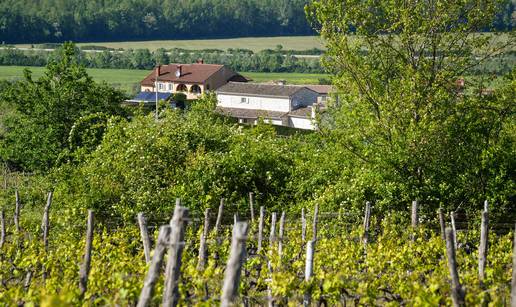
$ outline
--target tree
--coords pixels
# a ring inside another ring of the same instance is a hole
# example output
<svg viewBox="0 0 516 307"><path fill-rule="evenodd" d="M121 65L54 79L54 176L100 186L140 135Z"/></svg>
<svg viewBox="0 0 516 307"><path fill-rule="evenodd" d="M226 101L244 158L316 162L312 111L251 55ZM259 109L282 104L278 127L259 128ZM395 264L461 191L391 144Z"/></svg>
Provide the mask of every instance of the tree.
<svg viewBox="0 0 516 307"><path fill-rule="evenodd" d="M492 163L487 163L480 158L493 147L503 129L515 129L504 124L514 119L514 104L509 104L495 97L487 96L483 90L489 84L468 77L468 73L487 59L505 52L511 41L504 45L491 34L477 33L490 27L503 1L481 1L477 0L455 1L385 1L319 0L312 3L306 11L310 21L326 41L327 53L323 64L335 74L334 82L339 92L339 104L332 107L333 125L327 132L359 162L355 175L349 187L365 192L359 198L377 198L379 203L404 204L415 198L435 206L442 204L453 206L465 201L480 204L480 199L493 198L496 190L487 190L491 179L482 176L491 172L485 167L497 167ZM462 88L457 82L466 77L466 89ZM514 139L508 138L510 146L506 150L514 150ZM501 185L507 187L511 182L507 177Z"/></svg>
<svg viewBox="0 0 516 307"><path fill-rule="evenodd" d="M24 80L15 83L5 88L0 95L2 103L13 106L14 112L3 117L4 130L0 140L0 155L3 160L9 162L12 166L29 171L46 170L57 164L58 157L68 145L69 134L75 122L80 118L89 114L104 113L108 115L123 114L120 104L124 97L122 93L104 84L97 84L87 74L85 69L77 63L77 51L72 43L65 43L56 59L47 65L45 74L37 80L33 80L30 70L26 70Z"/></svg>

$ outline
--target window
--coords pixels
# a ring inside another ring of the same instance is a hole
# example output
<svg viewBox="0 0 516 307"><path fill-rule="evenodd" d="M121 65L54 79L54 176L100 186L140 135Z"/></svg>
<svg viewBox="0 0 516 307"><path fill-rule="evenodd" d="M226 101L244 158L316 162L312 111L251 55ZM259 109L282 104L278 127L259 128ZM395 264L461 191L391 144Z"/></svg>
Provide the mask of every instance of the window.
<svg viewBox="0 0 516 307"><path fill-rule="evenodd" d="M242 97L241 99L241 103L247 103L248 104L249 103L249 99L245 97Z"/></svg>
<svg viewBox="0 0 516 307"><path fill-rule="evenodd" d="M172 91L172 85L173 84L169 83L167 85L168 88L167 89L168 91Z"/></svg>
<svg viewBox="0 0 516 307"><path fill-rule="evenodd" d="M200 93L201 95L201 90L200 86L199 86L195 84L196 85L192 85L190 91L191 93L199 95Z"/></svg>
<svg viewBox="0 0 516 307"><path fill-rule="evenodd" d="M176 91L179 92L188 92L187 86L184 84L180 84L176 87Z"/></svg>
<svg viewBox="0 0 516 307"><path fill-rule="evenodd" d="M164 84L162 83L158 83L158 90L164 90Z"/></svg>

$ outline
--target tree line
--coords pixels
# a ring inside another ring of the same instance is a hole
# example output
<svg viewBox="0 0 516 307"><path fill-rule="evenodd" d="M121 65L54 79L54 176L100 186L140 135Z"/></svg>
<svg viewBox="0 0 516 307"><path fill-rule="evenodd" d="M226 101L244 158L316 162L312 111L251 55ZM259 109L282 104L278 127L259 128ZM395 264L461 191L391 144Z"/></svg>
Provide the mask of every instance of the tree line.
<svg viewBox="0 0 516 307"><path fill-rule="evenodd" d="M192 0L188 1L176 0L146 0L142 1L130 0L115 1L111 0L84 1L76 0L67 1L45 0L40 1L22 0L9 0L0 2L0 41L12 43L35 42L61 42L66 40L81 41L91 41L167 39L256 36L295 35L309 35L314 33L306 21L303 9L308 0Z"/></svg>
<svg viewBox="0 0 516 307"><path fill-rule="evenodd" d="M174 0L123 0L119 1L107 0L86 1L74 0L67 1L45 0L38 1L26 0L8 0L0 2L0 40L9 43L61 42L66 40L81 41L109 41L228 37L294 35L310 35L314 33L305 17L304 8L309 0L192 0L188 1ZM512 30L516 24L514 14L515 0L505 0L492 25L499 30Z"/></svg>
<svg viewBox="0 0 516 307"><path fill-rule="evenodd" d="M158 63L162 64L177 63L194 63L200 59L209 64L224 64L236 71L255 72L286 72L309 73L325 73L318 57L311 58L296 57L292 51L286 52L278 48L277 50L266 50L255 53L250 50L240 49L231 50L227 52L214 50L200 50L194 51L177 49L167 52L164 48L152 52L147 49L107 50L100 52L84 52L77 48L76 55L78 63L88 68L138 69L152 69ZM39 66L44 66L51 61L57 58L61 47L53 52L43 51L24 51L12 48L0 49L0 65Z"/></svg>
<svg viewBox="0 0 516 307"><path fill-rule="evenodd" d="M321 55L322 50L316 49L304 51L283 50L279 47L273 50L268 49L256 53L246 49L228 49L227 51L206 49L207 50L194 50L174 49L170 50L160 49L153 51L146 49L131 49L123 50L105 49L98 52L87 52L83 50L95 50L94 46L89 49L83 47L76 50L76 56L78 63L88 68L125 69L139 69L150 70L158 63L162 64L179 63L194 63L200 59L209 64L222 64L240 72L278 72L301 73L325 73L329 70L323 66L319 57L299 57L300 54ZM44 66L51 61L57 58L62 45L58 45L56 50L52 52L46 51L25 51L12 48L0 49L0 65L33 66ZM502 75L510 72L516 63L516 51L509 51L484 60L477 66L471 67L466 74L475 76L496 75Z"/></svg>

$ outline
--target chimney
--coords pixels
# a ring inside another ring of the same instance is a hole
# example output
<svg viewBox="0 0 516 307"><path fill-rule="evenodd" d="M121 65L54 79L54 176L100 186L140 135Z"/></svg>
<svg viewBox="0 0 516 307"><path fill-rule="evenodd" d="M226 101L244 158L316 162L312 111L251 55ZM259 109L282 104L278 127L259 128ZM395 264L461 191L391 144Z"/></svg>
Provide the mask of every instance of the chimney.
<svg viewBox="0 0 516 307"><path fill-rule="evenodd" d="M160 76L161 74L161 65L158 65L157 68L157 76Z"/></svg>
<svg viewBox="0 0 516 307"><path fill-rule="evenodd" d="M197 64L204 64L204 60L201 58L200 57L197 61Z"/></svg>

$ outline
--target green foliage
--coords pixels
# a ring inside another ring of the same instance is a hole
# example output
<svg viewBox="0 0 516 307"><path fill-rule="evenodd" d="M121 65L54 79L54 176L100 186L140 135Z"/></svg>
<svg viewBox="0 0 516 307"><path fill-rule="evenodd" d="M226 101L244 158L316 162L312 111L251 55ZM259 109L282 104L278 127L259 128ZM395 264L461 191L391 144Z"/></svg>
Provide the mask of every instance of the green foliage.
<svg viewBox="0 0 516 307"><path fill-rule="evenodd" d="M278 206L289 198L285 193L292 166L290 150L287 142L279 141L273 128L263 124L253 129L243 130L213 113L215 102L214 96L206 96L190 105L189 111L165 110L157 123L152 115L133 117L131 121L109 120L102 140L95 150L84 158L84 163L64 165L51 176L56 179L56 199L63 199L63 205L76 210L91 208L106 214L106 218L113 216L131 220L138 211L161 213L171 212L176 197L180 197L196 212L219 202L222 196L228 200L227 210L236 211L249 191L254 191L259 201L270 206Z"/></svg>
<svg viewBox="0 0 516 307"><path fill-rule="evenodd" d="M477 31L489 27L500 7L499 1L436 1L431 4L414 1L367 2L320 0L307 7L307 14L326 41L327 52L324 62L335 74L333 81L340 91L339 102L331 108L332 126L322 127L352 159L355 166L351 178L346 176L334 184L336 190L344 189L347 194L355 197L354 202L375 199L386 209L402 208L412 199L421 199L430 214L439 205L455 207L460 203L468 203L468 209L480 204L483 198L500 201L504 207L514 202L514 194L502 192L513 188L514 177L493 175L514 173L514 165L502 157L514 154L514 102L514 91L495 88L492 95L485 95L483 80L468 80L465 90L457 86L456 82L485 60L514 48L514 42L499 42L494 38L478 36ZM499 152L497 157L487 154L493 150ZM359 39L351 39L348 33L355 33ZM500 192L507 197L502 201L498 196Z"/></svg>
<svg viewBox="0 0 516 307"><path fill-rule="evenodd" d="M278 251L278 240L270 244L265 240L261 253L254 253L257 243L256 235L249 235L246 241L247 258L242 270L238 303L245 298L256 304L265 305L269 287L277 304L300 305L306 291L310 289L312 302L330 305L349 304L392 306L407 305L451 306L450 282L444 243L439 233L422 225L416 232L408 226L408 218L393 214L378 220L373 213L372 226L379 231L371 234L369 243L365 246L361 239L363 231L356 215L343 217L321 215L317 241L315 245L313 276L308 282L304 280L306 242L301 239L301 226L293 215L287 215L281 258ZM44 306L89 304L93 306L118 305L136 305L148 267L145 263L143 250L136 225L113 228L97 222L94 235L91 268L87 290L84 299L80 299L78 287L79 266L84 248L84 223L67 223L62 216L51 213L50 246L46 251L39 238L39 227L28 228L22 216L22 234L15 235L11 226L7 228L9 235L0 255L1 304L8 305L21 302ZM489 305L501 306L510 299L510 288L513 232L503 235L490 234L488 264L485 278L481 284L478 277L478 261L476 249L468 250L467 245L477 246L479 235L477 230L469 229L458 234L458 240L464 248L457 249L457 259L460 281L466 288L467 305L480 306L488 293ZM200 227L193 224L187 225L179 286L180 305L218 305L230 246L231 229L224 224L218 234L211 232L208 238L208 262L203 270L197 270ZM163 290L162 274L155 287L153 303L159 304ZM23 288L27 272L33 272L29 287ZM252 234L257 232L256 222L249 227ZM46 279L42 278L42 270L46 270ZM157 232L150 234L155 242ZM313 235L309 226L307 237ZM413 243L410 239L414 234L416 238ZM270 226L267 219L265 230Z"/></svg>
<svg viewBox="0 0 516 307"><path fill-rule="evenodd" d="M37 80L33 80L30 71L25 71L24 81L14 83L2 90L0 100L13 108L13 112L5 115L2 121L4 126L0 146L0 155L3 161L7 161L12 167L30 171L48 170L57 163L58 158L67 146L78 146L78 135L70 136L72 144L68 144L70 133L76 121L82 117L97 113L114 114L123 114L119 105L123 98L123 94L111 88L105 84L96 84L87 74L84 68L77 64L76 51L73 44L66 44L56 57L56 61L52 61L47 65L45 74ZM84 131L86 122L83 118L81 124ZM88 140L90 149L95 140ZM99 132L95 137L100 138Z"/></svg>
<svg viewBox="0 0 516 307"><path fill-rule="evenodd" d="M228 49L227 52L207 50L193 50L173 49L166 52L161 48L152 52L147 49L128 49L115 52L108 50L97 52L78 51L76 55L78 62L86 67L93 68L132 69L149 70L155 67L156 63L164 64L177 63L195 63L199 58L208 64L224 64L237 71L262 72L287 72L320 73L325 72L317 57L309 58L299 56L307 51L291 51L286 54L280 50L273 50L254 53L249 50L234 50ZM0 65L44 66L48 62L56 58L56 53L60 54L62 47L57 46L55 51L35 51L31 50L25 51L9 48L0 50ZM510 59L501 58L500 61L511 63Z"/></svg>
<svg viewBox="0 0 516 307"><path fill-rule="evenodd" d="M62 42L63 40L90 41L150 39L191 38L250 36L305 35L313 33L306 21L303 11L306 0L252 0L244 2L236 0L197 0L187 1L171 0L155 2L148 0L138 2L127 0L112 2L84 2L75 0L66 2L44 1L40 2L7 0L0 4L0 15L3 19L0 31L0 41L11 42Z"/></svg>

